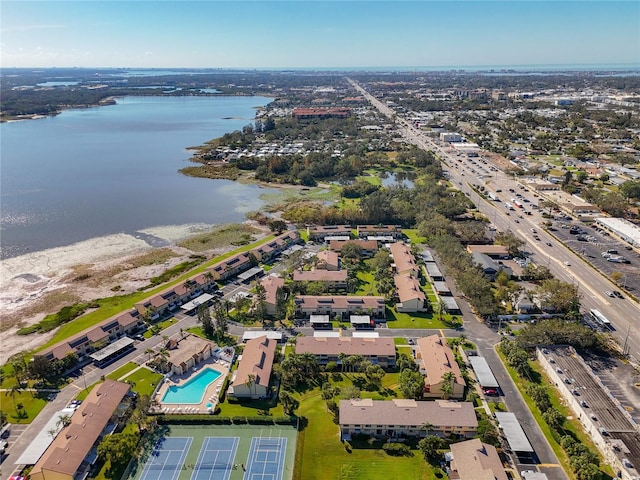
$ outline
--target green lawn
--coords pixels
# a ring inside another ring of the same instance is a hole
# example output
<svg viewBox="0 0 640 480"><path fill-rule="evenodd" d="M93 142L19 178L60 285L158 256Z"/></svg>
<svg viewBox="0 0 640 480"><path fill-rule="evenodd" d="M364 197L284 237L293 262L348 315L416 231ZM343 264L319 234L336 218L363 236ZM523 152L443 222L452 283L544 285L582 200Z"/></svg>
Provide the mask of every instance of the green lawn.
<svg viewBox="0 0 640 480"><path fill-rule="evenodd" d="M141 395L151 395L163 377L161 374L152 371L145 367L135 371L123 379L123 381L131 384L132 390Z"/></svg>
<svg viewBox="0 0 640 480"><path fill-rule="evenodd" d="M46 406L48 393L41 393L30 391L5 391L0 393L0 403L2 410L7 416L7 422L19 424L29 424L41 411ZM21 404L22 408L18 408Z"/></svg>
<svg viewBox="0 0 640 480"><path fill-rule="evenodd" d="M220 411L217 415L224 417L244 416L249 417L270 416L277 417L281 417L285 416L281 403L264 400L250 400L239 403L230 403L227 397L223 402L218 404Z"/></svg>
<svg viewBox="0 0 640 480"><path fill-rule="evenodd" d="M377 289L375 287L374 280L374 276L372 272L366 272L360 271L356 274L359 281L359 285L357 290L354 294L358 295L373 296L378 295Z"/></svg>
<svg viewBox="0 0 640 480"><path fill-rule="evenodd" d="M416 450L412 451L412 457L396 457L387 455L377 444L363 448L351 448L348 444L340 442L339 429L332 414L327 411L325 403L321 398L320 389L316 388L298 396L301 404L297 414L305 419L306 425L299 435L294 480L356 480L360 479L411 480L430 480L436 478L429 464L425 462L421 454ZM384 380L394 382L394 375L387 375Z"/></svg>
<svg viewBox="0 0 640 480"><path fill-rule="evenodd" d="M426 238L421 236L419 236L418 231L417 229L404 229L403 228L402 233L407 236L412 244L421 244L426 243Z"/></svg>
<svg viewBox="0 0 640 480"><path fill-rule="evenodd" d="M436 314L414 313L404 313L396 312L394 307L387 306L386 311L387 324L388 328L424 328L433 329L450 328L446 323L447 315L443 316L443 321L439 321Z"/></svg>
<svg viewBox="0 0 640 480"><path fill-rule="evenodd" d="M133 362L129 362L110 374L105 377L113 380L117 380L133 370L139 366L137 364Z"/></svg>
<svg viewBox="0 0 640 480"><path fill-rule="evenodd" d="M394 338L394 344L397 345L407 345L407 341L406 338Z"/></svg>

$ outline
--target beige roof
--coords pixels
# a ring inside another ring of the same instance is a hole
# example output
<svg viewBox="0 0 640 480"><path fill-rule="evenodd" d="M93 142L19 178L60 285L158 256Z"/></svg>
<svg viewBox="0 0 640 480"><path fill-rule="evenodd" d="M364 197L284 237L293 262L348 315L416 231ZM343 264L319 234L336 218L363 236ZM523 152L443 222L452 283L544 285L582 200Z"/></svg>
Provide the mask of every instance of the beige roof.
<svg viewBox="0 0 640 480"><path fill-rule="evenodd" d="M272 339L268 339L265 335L248 341L242 353L242 358L237 369L235 378L232 386L238 386L246 383L250 374L255 375L255 384L268 387L269 381L271 375L277 342Z"/></svg>
<svg viewBox="0 0 640 480"><path fill-rule="evenodd" d="M421 338L417 340L418 351L415 358L419 361L422 360L423 366L426 370L425 384L434 385L440 383L444 373L451 372L455 375L455 383L462 385L466 385L452 351L444 339L435 334L430 336Z"/></svg>
<svg viewBox="0 0 640 480"><path fill-rule="evenodd" d="M293 273L293 280L296 281L310 282L314 281L327 282L347 282L348 274L347 270L338 270L334 271L324 270L319 270L307 271L295 270Z"/></svg>
<svg viewBox="0 0 640 480"><path fill-rule="evenodd" d="M397 272L405 272L410 270L417 271L418 269L416 264L415 259L408 245L398 242L390 245L390 249Z"/></svg>
<svg viewBox="0 0 640 480"><path fill-rule="evenodd" d="M324 263L328 265L335 266L337 267L339 264L339 257L337 253L333 251L327 250L323 250L318 253L317 256L318 261L316 267L320 268L321 264Z"/></svg>
<svg viewBox="0 0 640 480"><path fill-rule="evenodd" d="M129 389L129 385L127 384L107 379L100 385L94 388L72 416L70 424L60 432L33 468L31 474L43 471L50 471L70 476L74 475L100 435L114 412L125 396Z"/></svg>
<svg viewBox="0 0 640 480"><path fill-rule="evenodd" d="M371 425L398 426L412 426L419 427L427 423L432 424L435 428L446 427L477 427L477 421L473 404L468 402L454 402L441 400L431 401L419 401L404 399L399 399L388 401L365 399L340 400L339 425Z"/></svg>
<svg viewBox="0 0 640 480"><path fill-rule="evenodd" d="M374 355L383 356L395 356L395 347L393 338L388 337L370 338L348 337L308 337L306 336L297 338L296 345L296 354L309 353L316 355L336 355L343 353L350 355L357 355L370 356Z"/></svg>
<svg viewBox="0 0 640 480"><path fill-rule="evenodd" d="M499 245L468 245L466 250L470 253L483 253L489 255L503 255L505 256L509 254L509 250L507 246Z"/></svg>
<svg viewBox="0 0 640 480"><path fill-rule="evenodd" d="M395 275L394 280L398 297L401 303L416 299L423 301L425 301L426 297L425 293L421 289L419 280L406 274L404 275Z"/></svg>
<svg viewBox="0 0 640 480"><path fill-rule="evenodd" d="M283 278L273 275L269 275L261 280L260 282L265 289L266 297L265 299L266 303L274 305L277 303L276 295L277 293L277 289L284 287L285 282Z"/></svg>
<svg viewBox="0 0 640 480"><path fill-rule="evenodd" d="M369 308L384 308L385 302L384 297L378 296L320 296L300 295L295 298L296 304L301 308L316 308L320 305L329 305L334 309L361 308L365 311Z"/></svg>
<svg viewBox="0 0 640 480"><path fill-rule="evenodd" d="M226 269L233 269L239 266L250 262L250 258L248 253L244 252L237 254L233 256L222 260L218 262L205 270L210 271L216 271L223 274Z"/></svg>
<svg viewBox="0 0 640 480"><path fill-rule="evenodd" d="M179 365L186 362L196 354L206 351L209 348L213 349L214 343L197 336L189 334L187 335L176 343L177 347L175 350L170 350L169 355L168 362L174 365Z"/></svg>
<svg viewBox="0 0 640 480"><path fill-rule="evenodd" d="M370 251L378 249L378 242L374 240L347 240L349 241L341 240L331 240L329 244L331 250L340 252L344 246L348 243L353 243L357 245L364 250L370 250Z"/></svg>
<svg viewBox="0 0 640 480"><path fill-rule="evenodd" d="M484 443L479 439L474 439L450 445L453 457L452 470L457 470L460 480L507 480L508 478L502 464L495 447Z"/></svg>
<svg viewBox="0 0 640 480"><path fill-rule="evenodd" d="M324 226L312 226L307 228L310 233L321 234L328 234L345 233L350 234L352 229L349 225L328 225Z"/></svg>

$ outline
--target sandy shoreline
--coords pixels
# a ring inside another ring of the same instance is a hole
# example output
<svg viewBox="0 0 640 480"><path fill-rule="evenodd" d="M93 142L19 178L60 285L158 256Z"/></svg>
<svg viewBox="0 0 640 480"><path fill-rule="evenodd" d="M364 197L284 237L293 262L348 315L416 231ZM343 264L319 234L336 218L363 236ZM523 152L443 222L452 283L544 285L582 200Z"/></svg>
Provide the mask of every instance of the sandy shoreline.
<svg viewBox="0 0 640 480"><path fill-rule="evenodd" d="M51 311L56 311L69 302L68 297L86 301L134 291L147 285L151 277L156 276L175 265L186 260L193 252L176 245L176 243L195 234L210 230L214 225L190 224L157 227L141 230L139 237L123 233L95 238L69 245L32 253L0 261L0 316L3 320L0 338L0 364L4 364L10 356L23 350L33 349L49 340L54 332L40 335L18 336L16 332L18 328L36 323L44 317L45 313L32 313L34 305L42 304L53 297L63 303ZM159 248L167 250L168 259L162 263L132 268L130 260ZM89 281L83 282L76 281L78 274L90 275ZM225 250L206 252L210 257Z"/></svg>

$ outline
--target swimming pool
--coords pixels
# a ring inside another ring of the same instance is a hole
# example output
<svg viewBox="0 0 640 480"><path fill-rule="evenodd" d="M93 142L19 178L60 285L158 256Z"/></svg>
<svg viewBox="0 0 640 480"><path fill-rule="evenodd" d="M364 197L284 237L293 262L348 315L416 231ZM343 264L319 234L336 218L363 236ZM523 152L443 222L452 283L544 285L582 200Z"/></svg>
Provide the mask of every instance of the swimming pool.
<svg viewBox="0 0 640 480"><path fill-rule="evenodd" d="M182 385L178 386L174 385L170 386L162 398L162 403L187 404L198 404L202 402L206 389L210 384L222 375L219 371L209 368L205 368L195 376Z"/></svg>

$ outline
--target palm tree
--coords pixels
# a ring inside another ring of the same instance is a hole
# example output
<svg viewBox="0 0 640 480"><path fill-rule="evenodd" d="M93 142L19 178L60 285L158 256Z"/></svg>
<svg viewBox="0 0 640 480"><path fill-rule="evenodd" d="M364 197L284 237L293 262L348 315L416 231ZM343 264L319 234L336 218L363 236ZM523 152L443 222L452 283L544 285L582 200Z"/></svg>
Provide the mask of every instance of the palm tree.
<svg viewBox="0 0 640 480"><path fill-rule="evenodd" d="M347 357L347 354L343 352L340 352L338 356L339 359L341 363L341 372L344 372L345 366L345 361Z"/></svg>
<svg viewBox="0 0 640 480"><path fill-rule="evenodd" d="M148 354L149 358L148 359L149 362L151 359L152 354L154 354L154 350L151 348L147 348L144 353Z"/></svg>
<svg viewBox="0 0 640 480"><path fill-rule="evenodd" d="M422 424L420 428L425 431L425 435L429 435L429 432L433 430L434 425L428 421L423 424Z"/></svg>
<svg viewBox="0 0 640 480"><path fill-rule="evenodd" d="M448 371L442 375L441 379L443 383L441 387L441 392L444 399L448 399L453 393L453 383L455 376L452 372Z"/></svg>
<svg viewBox="0 0 640 480"><path fill-rule="evenodd" d="M440 297L438 298L437 309L438 317L439 321L442 321L443 314L447 311L446 304L444 300Z"/></svg>
<svg viewBox="0 0 640 480"><path fill-rule="evenodd" d="M253 391L252 393L252 387L254 387L256 382L256 378L255 374L248 374L247 379L245 382L245 384L248 388L250 392L251 397L253 397L254 393Z"/></svg>

